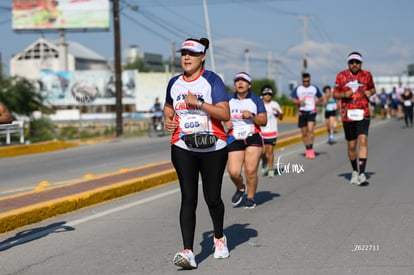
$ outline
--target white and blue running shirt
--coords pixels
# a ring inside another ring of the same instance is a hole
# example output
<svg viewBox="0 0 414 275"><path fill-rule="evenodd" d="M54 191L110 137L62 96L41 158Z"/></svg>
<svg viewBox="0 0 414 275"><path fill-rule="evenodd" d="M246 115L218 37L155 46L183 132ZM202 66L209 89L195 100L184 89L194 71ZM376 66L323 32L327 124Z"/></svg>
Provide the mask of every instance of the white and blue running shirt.
<svg viewBox="0 0 414 275"><path fill-rule="evenodd" d="M244 99L239 99L236 92L230 95L229 96L229 100L231 120L233 124L233 128L229 130L228 137L229 135L228 143L230 143L236 139L239 134L245 133L249 134L260 133L260 126L255 125L253 120L250 118L247 119L243 118L242 111L246 110L250 112L255 115L263 113L267 113L262 99L258 96L249 91L247 95Z"/></svg>
<svg viewBox="0 0 414 275"><path fill-rule="evenodd" d="M302 85L297 86L293 91L292 94L292 98L295 98L301 100L305 99L305 103L303 104L299 104L299 110L302 111L314 113L316 112L316 105L315 100L316 98L320 98L322 97L322 93L320 92L319 88L311 84L310 86L306 87Z"/></svg>
<svg viewBox="0 0 414 275"><path fill-rule="evenodd" d="M172 135L171 143L183 149L195 151L209 151L223 149L226 145L226 135L222 123L205 112L196 106L190 106L185 103L185 96L190 92L207 103L212 104L216 104L224 101L228 101L226 89L222 80L218 75L211 71L203 70L199 77L191 81L185 80L182 74L174 77L169 81L166 92L166 104L173 106L175 113L175 120L179 125ZM214 135L219 138L216 144L213 148L201 149L189 148L181 138L184 134L203 133Z"/></svg>

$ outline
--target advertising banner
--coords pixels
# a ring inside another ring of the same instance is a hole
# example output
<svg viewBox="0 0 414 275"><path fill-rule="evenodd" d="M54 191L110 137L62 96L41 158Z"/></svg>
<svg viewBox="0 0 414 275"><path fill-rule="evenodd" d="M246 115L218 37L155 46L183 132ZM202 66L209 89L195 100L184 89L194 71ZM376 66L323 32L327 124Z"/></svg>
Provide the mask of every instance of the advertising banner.
<svg viewBox="0 0 414 275"><path fill-rule="evenodd" d="M38 82L39 86L39 91L46 101L53 105L59 106L66 105L115 105L116 101L115 86L115 79L113 73L109 71L57 71L42 71L39 76ZM122 104L135 104L136 92L136 85L138 70L127 70L122 72L122 90Z"/></svg>
<svg viewBox="0 0 414 275"><path fill-rule="evenodd" d="M62 29L109 29L110 25L110 9L109 0L12 0L12 26L13 30Z"/></svg>

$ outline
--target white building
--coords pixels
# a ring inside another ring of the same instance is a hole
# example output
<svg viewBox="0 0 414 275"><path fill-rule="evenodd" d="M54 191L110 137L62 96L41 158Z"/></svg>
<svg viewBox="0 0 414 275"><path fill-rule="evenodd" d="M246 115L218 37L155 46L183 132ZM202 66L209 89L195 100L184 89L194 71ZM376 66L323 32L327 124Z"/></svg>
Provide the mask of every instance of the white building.
<svg viewBox="0 0 414 275"><path fill-rule="evenodd" d="M384 88L388 94L389 93L390 93L394 87L398 87L400 82L401 84L402 82L403 87L407 87L411 89L414 89L414 76L402 75L398 76L374 76L373 78L376 88L377 93L380 93L382 88Z"/></svg>
<svg viewBox="0 0 414 275"><path fill-rule="evenodd" d="M68 41L64 42L48 40L44 38L39 38L19 53L13 56L10 60L10 76L19 76L34 80L38 79L41 71L66 71L89 70L110 70L106 59L93 51L76 42Z"/></svg>

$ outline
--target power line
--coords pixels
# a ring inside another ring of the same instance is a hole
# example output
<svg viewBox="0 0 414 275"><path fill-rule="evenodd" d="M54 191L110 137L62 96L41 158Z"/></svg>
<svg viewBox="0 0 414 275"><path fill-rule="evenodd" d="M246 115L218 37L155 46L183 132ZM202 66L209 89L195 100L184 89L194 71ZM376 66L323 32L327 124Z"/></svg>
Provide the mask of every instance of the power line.
<svg viewBox="0 0 414 275"><path fill-rule="evenodd" d="M146 25L143 24L139 22L134 18L130 17L130 16L123 12L122 11L122 15L137 25L138 25L145 29L146 30L162 39L163 39L169 42L171 41L171 39L156 31Z"/></svg>

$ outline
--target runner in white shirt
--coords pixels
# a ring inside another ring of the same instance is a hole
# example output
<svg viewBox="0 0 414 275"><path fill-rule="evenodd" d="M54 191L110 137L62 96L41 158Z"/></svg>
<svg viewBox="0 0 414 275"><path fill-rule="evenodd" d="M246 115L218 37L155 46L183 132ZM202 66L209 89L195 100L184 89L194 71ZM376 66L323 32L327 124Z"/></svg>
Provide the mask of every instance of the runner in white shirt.
<svg viewBox="0 0 414 275"><path fill-rule="evenodd" d="M266 110L262 101L259 96L251 92L251 76L244 72L240 72L234 76L234 84L235 92L229 95L229 102L231 119L225 123L228 130L227 138L228 148L228 154L227 169L231 179L236 187L236 191L232 198L232 202L233 206L238 206L241 202L246 191L247 197L244 204L244 208L252 209L256 207L255 196L258 183L258 177L257 173L260 159L263 148L263 140L260 131L260 126L266 125L267 121ZM243 169L245 174L246 186L243 182L244 180L242 174Z"/></svg>
<svg viewBox="0 0 414 275"><path fill-rule="evenodd" d="M295 88L292 94L292 103L299 105L299 117L298 126L301 130L303 142L306 148L306 152L305 157L309 159L315 159L315 153L313 149L314 135L314 129L316 118L316 105L323 99L319 88L311 84L311 77L309 73L302 73L302 84Z"/></svg>
<svg viewBox="0 0 414 275"><path fill-rule="evenodd" d="M262 159L262 173L268 175L268 177L273 177L275 173L273 166L274 166L274 148L276 144L278 132L278 126L277 119L283 119L283 113L280 106L277 102L272 100L273 92L269 84L262 87L261 93L264 105L266 110L267 116L267 124L261 127L261 131L264 142L264 149L262 152L261 161Z"/></svg>

